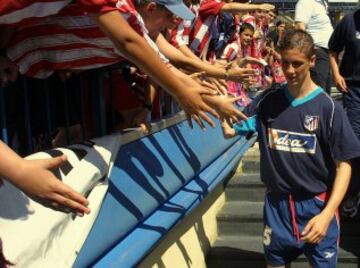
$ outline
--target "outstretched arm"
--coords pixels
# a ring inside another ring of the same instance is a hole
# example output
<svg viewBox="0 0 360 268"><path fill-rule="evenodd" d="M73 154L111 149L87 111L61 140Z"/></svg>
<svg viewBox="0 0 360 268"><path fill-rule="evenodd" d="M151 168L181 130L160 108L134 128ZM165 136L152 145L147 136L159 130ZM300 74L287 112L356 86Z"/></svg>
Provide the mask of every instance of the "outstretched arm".
<svg viewBox="0 0 360 268"><path fill-rule="evenodd" d="M175 65L189 71L204 72L204 75L216 78L229 80L237 82L241 82L246 79L255 74L255 70L248 68L237 68L226 70L226 68L221 68L218 66L212 65L203 61L198 58L189 57L184 54L169 43L162 34L159 34L156 39L156 43L163 54Z"/></svg>
<svg viewBox="0 0 360 268"><path fill-rule="evenodd" d="M152 78L157 83L170 93L180 104L188 116L193 116L194 118L207 120L205 112L209 112L216 115L212 109L202 100L201 95L204 94L209 94L209 91L201 87L191 88L181 83L179 79L173 76L166 66L150 46L146 43L144 39L133 30L124 19L118 11L113 11L105 13L93 15L99 26L104 32L113 42L119 51L127 58L135 64Z"/></svg>
<svg viewBox="0 0 360 268"><path fill-rule="evenodd" d="M235 13L252 11L255 10L271 10L275 8L275 6L270 4L252 4L244 3L230 2L232 3L227 3L223 6L221 10L225 12Z"/></svg>
<svg viewBox="0 0 360 268"><path fill-rule="evenodd" d="M36 160L26 160L20 157L0 140L0 154L2 158L0 162L0 176L17 187L34 200L49 208L64 212L73 212L81 216L90 212L87 199L77 192L56 178L50 170L58 167L67 161L64 155L50 159Z"/></svg>

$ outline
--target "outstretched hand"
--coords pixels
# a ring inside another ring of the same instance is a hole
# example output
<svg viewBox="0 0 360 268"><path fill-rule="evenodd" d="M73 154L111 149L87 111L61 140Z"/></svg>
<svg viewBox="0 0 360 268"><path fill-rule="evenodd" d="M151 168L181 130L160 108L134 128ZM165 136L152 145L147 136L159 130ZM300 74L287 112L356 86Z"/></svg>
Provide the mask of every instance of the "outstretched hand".
<svg viewBox="0 0 360 268"><path fill-rule="evenodd" d="M237 82L244 82L249 80L252 76L256 75L257 70L250 68L246 68L236 67L229 70L229 80L231 80Z"/></svg>
<svg viewBox="0 0 360 268"><path fill-rule="evenodd" d="M222 118L229 122L237 122L241 120L245 120L247 119L246 115L241 112L240 111L240 110L235 107L234 103L242 98L242 96L237 97L223 96L215 96L211 97L211 106L215 108Z"/></svg>
<svg viewBox="0 0 360 268"><path fill-rule="evenodd" d="M206 113L207 112L218 118L220 117L217 112L204 102L202 95L212 95L212 90L199 86L192 86L188 87L177 96L177 100L184 111L185 112L190 125L192 127L191 119L194 119L198 123L200 127L205 128L205 126L202 120L206 121L209 124L213 127L215 127L215 124Z"/></svg>
<svg viewBox="0 0 360 268"><path fill-rule="evenodd" d="M17 176L11 180L12 183L24 192L28 196L46 207L59 211L69 213L75 213L79 216L90 213L90 209L88 207L88 200L83 196L56 178L50 170L57 168L67 161L66 155L61 156L49 159L35 160L28 160L22 159L22 160L17 172Z"/></svg>
<svg viewBox="0 0 360 268"><path fill-rule="evenodd" d="M267 62L265 60L247 56L248 57L241 58L236 62L239 67L244 67L249 64L257 64L262 66L266 66L267 64Z"/></svg>

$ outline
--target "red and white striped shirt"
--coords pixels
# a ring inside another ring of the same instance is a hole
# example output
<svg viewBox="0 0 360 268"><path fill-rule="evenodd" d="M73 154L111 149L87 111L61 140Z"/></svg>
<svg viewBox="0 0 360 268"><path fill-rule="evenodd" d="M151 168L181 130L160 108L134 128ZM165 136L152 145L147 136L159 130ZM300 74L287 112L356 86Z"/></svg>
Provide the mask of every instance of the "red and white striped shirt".
<svg viewBox="0 0 360 268"><path fill-rule="evenodd" d="M97 68L113 64L124 59L112 42L98 27L92 18L78 8L77 5L69 5L57 15L46 18L31 26L22 28L13 38L7 51L9 58L19 66L20 73L36 78L47 78L56 70L70 69L75 70L83 70ZM145 38L150 45L158 52L156 44L150 38L141 17L135 9L132 0L123 0L117 2L117 8L135 31Z"/></svg>
<svg viewBox="0 0 360 268"><path fill-rule="evenodd" d="M170 43L177 48L178 48L184 45L189 45L189 38L191 30L193 26L193 21L198 17L200 5L198 4L196 5L192 5L189 7L191 11L195 14L195 18L192 20L186 20L178 19L177 24L170 32Z"/></svg>
<svg viewBox="0 0 360 268"><path fill-rule="evenodd" d="M71 2L73 0L39 0L35 1L25 0L2 0L0 3L0 27L16 27L28 25L33 23L37 21L42 18L50 16L56 14ZM84 11L92 13L100 13L115 9L116 0L77 0L78 7Z"/></svg>
<svg viewBox="0 0 360 268"><path fill-rule="evenodd" d="M189 42L190 40L190 49L196 54L202 58L204 52L210 41L211 33L211 27L213 26L217 16L221 11L222 7L226 3L219 0L205 0L200 3L199 14L197 18L195 19L194 24L190 33Z"/></svg>
<svg viewBox="0 0 360 268"><path fill-rule="evenodd" d="M221 57L221 59L227 60L229 62L234 60L238 58L242 58L247 56L254 57L253 50L251 46L251 45L244 47L241 44L240 39L236 39L225 47L224 51Z"/></svg>

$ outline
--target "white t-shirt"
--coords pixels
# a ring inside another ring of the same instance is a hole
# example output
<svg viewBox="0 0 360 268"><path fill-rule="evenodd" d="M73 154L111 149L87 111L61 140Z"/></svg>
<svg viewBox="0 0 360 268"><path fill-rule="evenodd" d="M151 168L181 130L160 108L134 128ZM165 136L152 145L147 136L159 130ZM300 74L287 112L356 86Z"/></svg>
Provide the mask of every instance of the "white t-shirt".
<svg viewBox="0 0 360 268"><path fill-rule="evenodd" d="M329 17L327 14L327 8L324 0L299 0L296 5L295 12L295 21L304 23L306 26L306 31L311 35L314 40L315 45L321 47L328 48L328 42L333 31L333 28Z"/></svg>

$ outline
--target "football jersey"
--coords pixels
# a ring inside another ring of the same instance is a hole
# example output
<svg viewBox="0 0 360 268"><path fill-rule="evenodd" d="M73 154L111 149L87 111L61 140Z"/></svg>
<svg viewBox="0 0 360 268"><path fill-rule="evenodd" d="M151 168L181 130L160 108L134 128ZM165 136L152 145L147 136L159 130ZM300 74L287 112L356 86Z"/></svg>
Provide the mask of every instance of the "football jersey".
<svg viewBox="0 0 360 268"><path fill-rule="evenodd" d="M191 5L189 6L190 10L194 13L195 17L193 20L183 20L179 18L177 19L175 27L169 31L170 33L170 43L177 48L179 48L184 45L189 45L189 38L193 25L193 21L198 17L200 5L196 4L197 5Z"/></svg>
<svg viewBox="0 0 360 268"><path fill-rule="evenodd" d="M260 159L260 169L261 177L269 190L281 193L291 193L295 195L313 195L327 191L332 187L336 171L336 162L348 160L360 156L360 144L349 123L346 115L341 106L333 101L322 89L318 88L302 99L293 99L286 85L278 89L271 89L266 91L257 98L245 109L245 113L250 116L246 123L234 125L235 130L239 133L243 131L258 131L259 145L261 154Z"/></svg>
<svg viewBox="0 0 360 268"><path fill-rule="evenodd" d="M215 22L217 17L225 3L219 0L203 0L200 4L198 16L195 19L189 35L189 47L197 56L202 57L210 41L211 33L211 29Z"/></svg>

